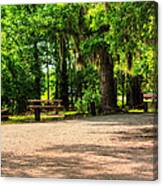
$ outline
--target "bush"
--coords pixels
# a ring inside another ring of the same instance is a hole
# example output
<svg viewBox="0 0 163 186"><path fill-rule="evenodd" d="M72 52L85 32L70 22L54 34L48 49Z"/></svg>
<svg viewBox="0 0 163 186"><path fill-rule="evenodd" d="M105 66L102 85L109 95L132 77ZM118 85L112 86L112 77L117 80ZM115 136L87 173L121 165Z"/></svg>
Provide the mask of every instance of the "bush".
<svg viewBox="0 0 163 186"><path fill-rule="evenodd" d="M93 101L94 103L95 101L96 109L98 109L100 105L100 100L101 98L99 90L94 90L91 88L87 88L89 89L85 89L83 95L82 99L78 99L75 105L77 109L78 112L81 113L90 113L90 105Z"/></svg>

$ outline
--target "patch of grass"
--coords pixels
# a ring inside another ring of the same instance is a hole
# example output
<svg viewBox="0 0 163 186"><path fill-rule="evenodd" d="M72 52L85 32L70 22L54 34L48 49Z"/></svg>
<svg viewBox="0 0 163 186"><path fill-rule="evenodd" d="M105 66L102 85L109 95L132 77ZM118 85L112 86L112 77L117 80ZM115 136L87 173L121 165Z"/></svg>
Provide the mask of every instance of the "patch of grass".
<svg viewBox="0 0 163 186"><path fill-rule="evenodd" d="M76 111L67 111L63 113L68 116L72 116L78 114L78 112Z"/></svg>
<svg viewBox="0 0 163 186"><path fill-rule="evenodd" d="M130 113L144 113L144 109L131 109L127 111ZM156 112L154 108L149 108L148 111L150 113Z"/></svg>
<svg viewBox="0 0 163 186"><path fill-rule="evenodd" d="M34 122L34 115L13 115L12 117L11 115L7 121L3 121L1 122L2 126L4 124L18 124L27 123Z"/></svg>
<svg viewBox="0 0 163 186"><path fill-rule="evenodd" d="M13 115L15 116L10 116L8 120L6 121L2 121L1 123L2 125L7 124L19 124L28 123L32 123L36 122L34 116L35 115ZM53 119L57 120L60 119L64 119L63 117L53 118L51 115L50 118L47 114L43 114L42 112L41 117L41 122L55 120Z"/></svg>
<svg viewBox="0 0 163 186"><path fill-rule="evenodd" d="M16 115L9 117L12 119L10 120L16 121L29 120L33 120L34 119L34 115Z"/></svg>
<svg viewBox="0 0 163 186"><path fill-rule="evenodd" d="M128 110L128 112L132 112L133 114L133 112L138 113L143 113L145 111L142 109L132 109Z"/></svg>
<svg viewBox="0 0 163 186"><path fill-rule="evenodd" d="M36 123L34 116L34 114L30 114L26 115L16 115L10 116L8 120L6 121L2 121L1 123L2 125L11 124L15 124L32 123ZM45 113L41 113L41 122L45 122L58 120L62 120L66 117L64 116L74 116L79 113L76 111L67 111L65 112L59 112L58 116L57 114L56 116L54 112Z"/></svg>

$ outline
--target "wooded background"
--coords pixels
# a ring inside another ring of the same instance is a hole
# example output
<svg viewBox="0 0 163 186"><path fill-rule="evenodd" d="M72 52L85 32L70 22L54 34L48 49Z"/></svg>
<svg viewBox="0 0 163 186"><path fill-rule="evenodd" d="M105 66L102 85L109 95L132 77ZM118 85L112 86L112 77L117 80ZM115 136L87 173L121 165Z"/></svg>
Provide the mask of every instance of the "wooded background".
<svg viewBox="0 0 163 186"><path fill-rule="evenodd" d="M113 3L83 3L27 5L3 5L1 9L1 28L2 41L1 48L1 99L3 108L8 107L12 113L23 113L27 111L28 99L62 99L67 111L70 105L76 107L79 112L90 112L90 105L95 104L97 112L105 114L125 108L140 108L143 102L142 93L157 93L157 4L154 2L115 2Z"/></svg>

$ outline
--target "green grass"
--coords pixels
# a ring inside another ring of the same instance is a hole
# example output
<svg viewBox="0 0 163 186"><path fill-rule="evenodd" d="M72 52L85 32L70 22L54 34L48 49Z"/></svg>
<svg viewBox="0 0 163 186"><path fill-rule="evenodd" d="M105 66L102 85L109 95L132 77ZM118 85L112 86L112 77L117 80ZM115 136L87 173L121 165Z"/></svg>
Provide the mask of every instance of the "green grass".
<svg viewBox="0 0 163 186"><path fill-rule="evenodd" d="M132 112L137 113L143 113L145 111L142 109L130 109L128 110L129 114L130 112L134 113Z"/></svg>
<svg viewBox="0 0 163 186"><path fill-rule="evenodd" d="M144 110L142 109L131 109L127 111L130 113L144 113ZM155 109L151 108L149 110L148 108L148 113L152 113L156 112Z"/></svg>
<svg viewBox="0 0 163 186"><path fill-rule="evenodd" d="M34 114L30 114L28 115L16 115L10 116L8 120L6 121L2 121L1 123L2 125L9 124L19 124L28 123L32 123L36 122L34 116ZM68 111L64 112L59 112L59 114L57 117L54 112L49 112L48 114L44 113L41 113L41 122L45 122L59 120L63 120L65 118L64 115L67 116L74 116L79 113L76 111Z"/></svg>
<svg viewBox="0 0 163 186"><path fill-rule="evenodd" d="M10 116L8 120L6 121L2 121L1 123L2 125L11 124L15 124L32 123L36 123L34 116L34 114L30 114L26 115L16 115ZM72 116L72 117L78 114L80 114L76 111L68 111L64 112L59 112L59 114L57 117L54 112L49 112L48 114L46 113L41 113L41 122L55 121L58 120L63 120L66 118L63 116ZM130 113L142 113L145 111L142 109L131 109L127 111ZM153 105L149 103L148 112L155 112Z"/></svg>
<svg viewBox="0 0 163 186"><path fill-rule="evenodd" d="M68 116L72 116L78 114L78 112L76 111L67 111L63 113Z"/></svg>
<svg viewBox="0 0 163 186"><path fill-rule="evenodd" d="M6 121L1 121L2 126L4 124L19 124L26 123L30 123L34 122L34 115L13 115L15 116L10 116L8 120Z"/></svg>

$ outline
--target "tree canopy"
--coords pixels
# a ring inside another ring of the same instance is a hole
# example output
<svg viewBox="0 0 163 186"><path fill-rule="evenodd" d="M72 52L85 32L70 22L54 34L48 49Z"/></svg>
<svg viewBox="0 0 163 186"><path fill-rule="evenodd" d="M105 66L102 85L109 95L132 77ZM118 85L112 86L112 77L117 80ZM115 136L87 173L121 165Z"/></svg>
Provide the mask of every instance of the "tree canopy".
<svg viewBox="0 0 163 186"><path fill-rule="evenodd" d="M27 111L27 99L62 99L66 110L71 105L75 105L81 112L89 112L89 104L94 101L99 112L108 113L121 107L118 102L118 98L132 97L133 93L131 92L133 79L135 77L141 77L141 93L150 92L156 92L157 88L156 84L157 76L157 4L154 2L120 2L108 3L72 3L56 4L26 5L3 5L1 13L2 15L1 23L2 27L1 35L2 39L1 54L2 92L1 91L2 107L9 107L12 112L19 113Z"/></svg>

